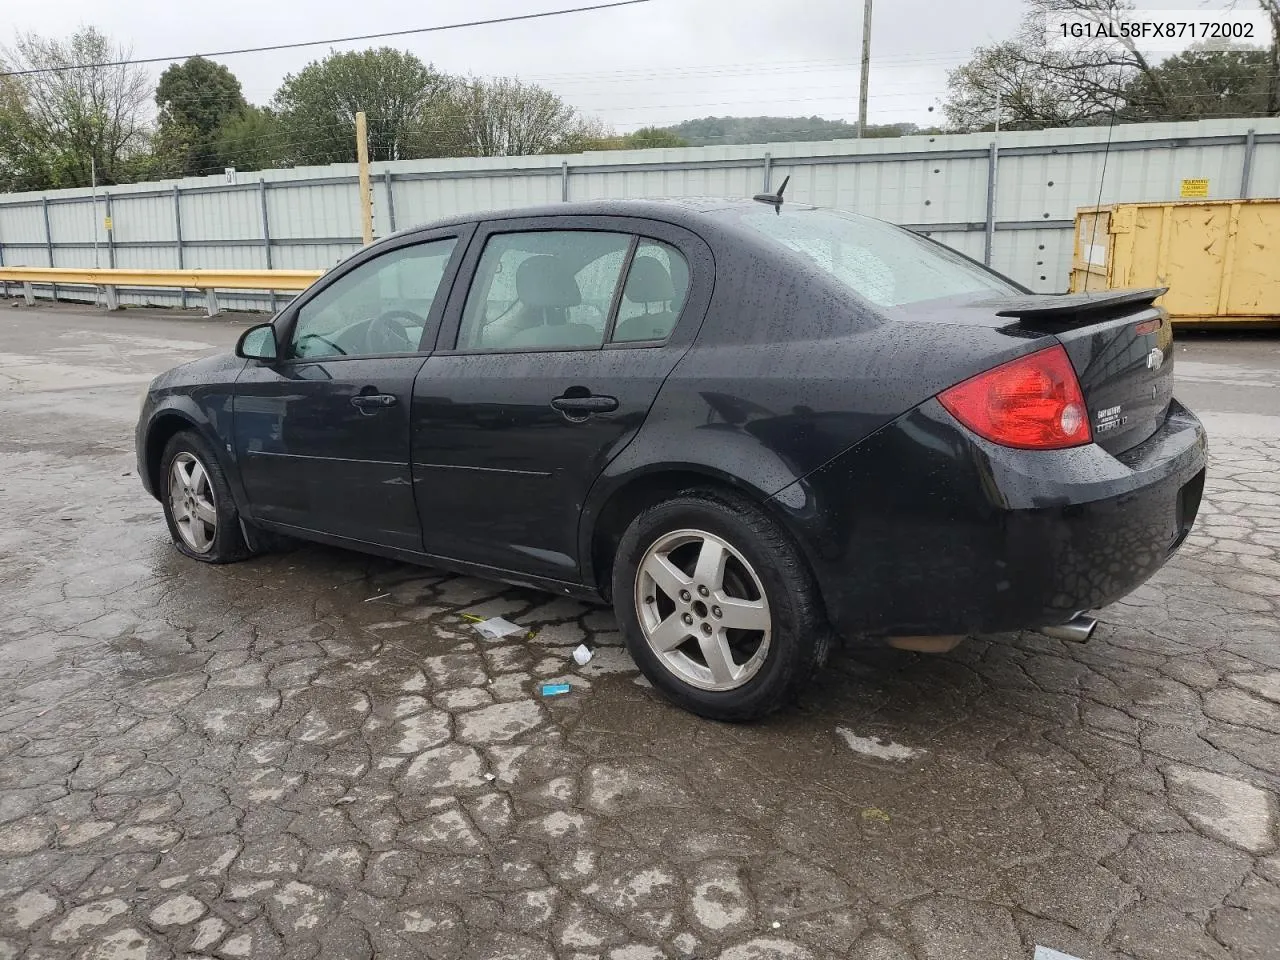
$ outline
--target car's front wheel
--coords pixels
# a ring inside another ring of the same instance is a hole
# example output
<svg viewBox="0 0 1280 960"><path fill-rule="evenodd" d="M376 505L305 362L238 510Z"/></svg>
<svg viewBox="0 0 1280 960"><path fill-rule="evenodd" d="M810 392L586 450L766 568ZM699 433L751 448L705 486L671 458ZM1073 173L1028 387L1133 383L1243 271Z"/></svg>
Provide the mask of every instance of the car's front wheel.
<svg viewBox="0 0 1280 960"><path fill-rule="evenodd" d="M771 519L746 501L716 493L692 492L644 510L630 525L619 544L612 584L615 609L629 649L638 666L653 685L678 704L702 716L725 721L753 720L791 702L825 659L830 637L809 571L785 532Z"/></svg>
<svg viewBox="0 0 1280 960"><path fill-rule="evenodd" d="M177 548L188 557L210 563L225 563L243 559L250 555L240 524L239 514L222 469L202 438L192 431L181 431L170 439L161 458L162 476L162 504L171 536Z"/></svg>

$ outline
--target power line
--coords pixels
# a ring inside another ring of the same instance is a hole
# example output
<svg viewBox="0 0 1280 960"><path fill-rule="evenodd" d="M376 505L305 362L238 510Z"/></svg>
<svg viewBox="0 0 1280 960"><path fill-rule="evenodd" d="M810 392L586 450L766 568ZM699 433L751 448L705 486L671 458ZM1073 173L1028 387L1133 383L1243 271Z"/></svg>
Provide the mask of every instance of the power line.
<svg viewBox="0 0 1280 960"><path fill-rule="evenodd" d="M490 25L533 20L629 6L651 2L651 0L615 0L606 3L488 19L322 40L280 44L205 53L134 59L86 64L67 65L0 72L0 76L25 76L85 69L102 68L177 61L194 57L215 58L235 55L311 47L444 31Z"/></svg>

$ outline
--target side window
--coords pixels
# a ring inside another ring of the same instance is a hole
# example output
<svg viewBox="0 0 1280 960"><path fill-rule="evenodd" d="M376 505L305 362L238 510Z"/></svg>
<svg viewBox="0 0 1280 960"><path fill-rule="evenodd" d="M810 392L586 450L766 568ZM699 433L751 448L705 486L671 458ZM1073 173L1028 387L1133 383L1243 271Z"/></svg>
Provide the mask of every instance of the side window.
<svg viewBox="0 0 1280 960"><path fill-rule="evenodd" d="M674 248L658 241L643 239L639 242L624 288L612 342L627 342L665 340L675 325L688 292L689 271L686 259Z"/></svg>
<svg viewBox="0 0 1280 960"><path fill-rule="evenodd" d="M340 278L300 308L286 356L299 359L353 355L365 356L416 352L456 241L452 237L397 249L364 263Z"/></svg>
<svg viewBox="0 0 1280 960"><path fill-rule="evenodd" d="M480 258L465 305L458 340L458 348L486 350L592 348L601 346L631 236L626 234L572 230L496 234L489 239Z"/></svg>

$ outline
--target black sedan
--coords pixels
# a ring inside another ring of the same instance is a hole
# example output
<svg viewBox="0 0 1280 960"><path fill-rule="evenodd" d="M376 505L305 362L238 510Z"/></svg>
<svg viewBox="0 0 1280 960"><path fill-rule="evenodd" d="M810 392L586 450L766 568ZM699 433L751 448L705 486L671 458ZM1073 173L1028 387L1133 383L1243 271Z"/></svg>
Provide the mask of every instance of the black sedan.
<svg viewBox="0 0 1280 960"><path fill-rule="evenodd" d="M1172 397L1172 329L1152 290L1040 297L937 243L877 220L772 201L593 202L452 219L387 237L334 268L270 322L247 330L232 354L180 366L153 381L136 430L139 474L164 511L176 548L193 559L218 563L246 558L283 534L586 598L611 599L633 658L656 687L693 712L729 721L757 717L789 701L823 662L832 636L876 638L912 649L946 649L966 635L1032 628L1087 638L1087 611L1120 599L1155 573L1189 533L1199 505L1207 458L1200 422Z"/></svg>

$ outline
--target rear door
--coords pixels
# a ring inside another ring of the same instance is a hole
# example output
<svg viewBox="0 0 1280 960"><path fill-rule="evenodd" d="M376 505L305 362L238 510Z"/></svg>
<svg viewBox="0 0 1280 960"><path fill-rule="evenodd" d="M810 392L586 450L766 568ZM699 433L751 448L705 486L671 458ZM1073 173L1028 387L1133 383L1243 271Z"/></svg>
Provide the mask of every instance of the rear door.
<svg viewBox="0 0 1280 960"><path fill-rule="evenodd" d="M416 378L413 411L413 478L427 553L558 580L576 581L579 576L577 541L579 516L590 484L637 433L664 379L687 350L708 306L715 271L708 247L691 233L667 224L627 218L551 217L491 222L481 226L462 269L471 283L456 285L436 349Z"/></svg>
<svg viewBox="0 0 1280 960"><path fill-rule="evenodd" d="M433 344L447 294L468 235L456 229L415 236L351 260L282 316L277 331L281 357L272 363L249 362L236 384L234 432L238 464L254 517L328 535L411 550L421 550L421 534L413 498L410 463L410 422L413 382L425 359L424 343Z"/></svg>

